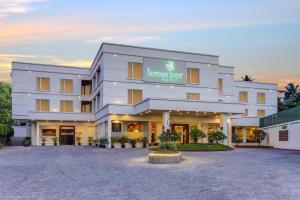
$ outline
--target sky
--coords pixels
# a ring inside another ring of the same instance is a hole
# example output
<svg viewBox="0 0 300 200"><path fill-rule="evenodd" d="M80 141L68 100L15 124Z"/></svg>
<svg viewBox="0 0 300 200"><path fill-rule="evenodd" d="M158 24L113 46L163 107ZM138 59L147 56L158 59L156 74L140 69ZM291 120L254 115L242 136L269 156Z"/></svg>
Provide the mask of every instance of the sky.
<svg viewBox="0 0 300 200"><path fill-rule="evenodd" d="M280 89L290 82L300 83L300 0L294 0L157 0L146 1L136 0L17 0L0 0L0 81L11 82L10 72L11 68L11 61L17 61L85 67L89 67L102 42L107 42L176 50L211 54L220 56L220 64L234 66L237 81L245 74L251 75L255 81L277 83Z"/></svg>

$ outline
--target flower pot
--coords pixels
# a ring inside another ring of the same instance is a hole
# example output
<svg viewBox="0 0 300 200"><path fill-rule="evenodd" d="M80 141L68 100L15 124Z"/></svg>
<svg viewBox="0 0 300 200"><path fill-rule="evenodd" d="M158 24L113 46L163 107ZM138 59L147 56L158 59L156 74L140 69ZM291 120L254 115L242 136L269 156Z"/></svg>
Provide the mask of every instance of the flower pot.
<svg viewBox="0 0 300 200"><path fill-rule="evenodd" d="M125 144L122 144L121 147L124 148L125 148Z"/></svg>
<svg viewBox="0 0 300 200"><path fill-rule="evenodd" d="M102 147L102 148L106 148L106 147L105 143Z"/></svg>
<svg viewBox="0 0 300 200"><path fill-rule="evenodd" d="M99 148L102 148L103 145L101 144L99 144Z"/></svg>
<svg viewBox="0 0 300 200"><path fill-rule="evenodd" d="M89 147L90 146L93 144L89 143Z"/></svg>
<svg viewBox="0 0 300 200"><path fill-rule="evenodd" d="M132 148L136 148L136 144L132 144Z"/></svg>
<svg viewBox="0 0 300 200"><path fill-rule="evenodd" d="M111 148L114 148L114 145L111 145Z"/></svg>
<svg viewBox="0 0 300 200"><path fill-rule="evenodd" d="M45 143L42 143L42 146L45 146Z"/></svg>
<svg viewBox="0 0 300 200"><path fill-rule="evenodd" d="M146 148L147 146L147 144L143 144L143 148Z"/></svg>
<svg viewBox="0 0 300 200"><path fill-rule="evenodd" d="M57 146L57 143L54 143L55 146Z"/></svg>
<svg viewBox="0 0 300 200"><path fill-rule="evenodd" d="M95 144L96 147L98 147L98 144Z"/></svg>
<svg viewBox="0 0 300 200"><path fill-rule="evenodd" d="M79 146L81 146L81 143L78 143Z"/></svg>

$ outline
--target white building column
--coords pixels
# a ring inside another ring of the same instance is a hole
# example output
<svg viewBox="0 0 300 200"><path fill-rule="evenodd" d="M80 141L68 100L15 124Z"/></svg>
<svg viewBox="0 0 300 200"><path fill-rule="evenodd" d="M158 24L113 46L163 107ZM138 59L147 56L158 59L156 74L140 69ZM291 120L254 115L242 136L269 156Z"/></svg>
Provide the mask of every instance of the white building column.
<svg viewBox="0 0 300 200"><path fill-rule="evenodd" d="M36 124L33 122L31 122L31 131L30 129L31 133L31 144L33 145L37 145L37 141L36 137L37 139L36 128Z"/></svg>
<svg viewBox="0 0 300 200"><path fill-rule="evenodd" d="M36 145L39 146L40 144L40 139L41 141L40 134L40 129L39 125L40 127L38 120L36 123Z"/></svg>
<svg viewBox="0 0 300 200"><path fill-rule="evenodd" d="M224 144L229 145L231 145L231 123L229 123L227 122L231 120L228 120L228 114L223 113L225 114L220 114L220 127L224 128L223 129L223 132L227 137L228 138L224 140Z"/></svg>
<svg viewBox="0 0 300 200"><path fill-rule="evenodd" d="M111 115L108 115L107 120L107 136L108 144L108 148L111 148L111 142L112 132L112 128Z"/></svg>
<svg viewBox="0 0 300 200"><path fill-rule="evenodd" d="M247 134L246 136L247 132L247 127L245 127L247 126L243 127L243 144L246 144L247 142Z"/></svg>
<svg viewBox="0 0 300 200"><path fill-rule="evenodd" d="M170 113L168 111L164 111L162 114L162 120L163 130L166 131L171 127L169 127L170 125L170 119L169 121L170 117Z"/></svg>

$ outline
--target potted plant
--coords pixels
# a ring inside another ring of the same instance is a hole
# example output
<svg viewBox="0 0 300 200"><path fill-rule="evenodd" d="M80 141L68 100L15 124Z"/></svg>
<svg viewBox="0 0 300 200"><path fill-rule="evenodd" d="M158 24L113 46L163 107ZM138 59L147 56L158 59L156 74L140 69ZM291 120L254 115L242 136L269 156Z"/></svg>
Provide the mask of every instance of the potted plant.
<svg viewBox="0 0 300 200"><path fill-rule="evenodd" d="M99 138L99 148L103 148L104 142L104 138Z"/></svg>
<svg viewBox="0 0 300 200"><path fill-rule="evenodd" d="M132 148L136 148L136 144L137 140L135 139L130 139L129 141L132 146Z"/></svg>
<svg viewBox="0 0 300 200"><path fill-rule="evenodd" d="M81 137L81 133L77 133L76 136L76 138L75 138L77 142L77 143L80 147L81 144L81 140L82 138Z"/></svg>
<svg viewBox="0 0 300 200"><path fill-rule="evenodd" d="M96 147L98 147L98 145L99 139L95 139L94 142Z"/></svg>
<svg viewBox="0 0 300 200"><path fill-rule="evenodd" d="M58 138L59 137L55 136L53 137L52 138L53 143L56 147L57 146Z"/></svg>
<svg viewBox="0 0 300 200"><path fill-rule="evenodd" d="M88 140L89 146L93 145L91 144L94 143L94 137L90 136L89 135Z"/></svg>
<svg viewBox="0 0 300 200"><path fill-rule="evenodd" d="M116 138L115 137L111 137L111 148L114 148L114 144L116 143Z"/></svg>
<svg viewBox="0 0 300 200"><path fill-rule="evenodd" d="M22 145L26 147L31 145L31 138L29 137L25 137L25 138L22 143L24 144Z"/></svg>
<svg viewBox="0 0 300 200"><path fill-rule="evenodd" d="M147 147L148 139L147 137L144 137L142 138L143 148L146 148Z"/></svg>
<svg viewBox="0 0 300 200"><path fill-rule="evenodd" d="M101 147L106 148L106 146L108 143L108 139L107 138L103 138L103 146Z"/></svg>
<svg viewBox="0 0 300 200"><path fill-rule="evenodd" d="M124 137L121 137L119 141L120 143L122 148L125 148L125 143L126 145L127 140L126 136L122 136Z"/></svg>
<svg viewBox="0 0 300 200"><path fill-rule="evenodd" d="M47 140L48 139L44 136L41 137L42 145L43 146L45 146L45 144Z"/></svg>

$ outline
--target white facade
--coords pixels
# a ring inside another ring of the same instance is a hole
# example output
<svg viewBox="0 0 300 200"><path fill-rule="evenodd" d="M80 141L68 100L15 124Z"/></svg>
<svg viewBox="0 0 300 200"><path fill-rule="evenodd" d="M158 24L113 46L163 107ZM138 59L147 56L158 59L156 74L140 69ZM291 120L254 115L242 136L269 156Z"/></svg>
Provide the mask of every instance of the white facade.
<svg viewBox="0 0 300 200"><path fill-rule="evenodd" d="M41 144L39 138L43 133L41 125L55 128L57 137L60 133L59 126L75 126L74 132L83 134L85 145L87 136L102 137L110 138L125 135L129 137L146 137L151 141L153 135L156 141L162 130L173 129L180 131L187 132L193 127L197 127L206 132L213 130L222 129L228 137L227 144L231 144L231 131L242 131L243 143L247 142L247 132L251 132L250 128L255 128L259 126L258 110L266 116L277 112L277 85L268 83L262 83L239 81L234 81L234 68L219 65L219 56L130 46L114 44L103 43L98 52L90 69L14 62L12 68L12 83L13 119L27 122L27 126L32 125L31 131L32 143L37 145ZM143 67L142 79L137 80L129 78L129 63L137 63ZM36 77L47 77L50 81L50 91L36 91ZM73 79L73 91L69 93L61 93L60 79ZM36 99L49 99L49 112L36 111ZM130 90L141 90L141 101L135 104L128 104ZM60 112L60 100L73 100L73 112ZM92 80L92 91L90 95L82 95L81 90L82 80ZM187 84L188 69L194 69L198 73L197 84ZM81 101L92 101L92 112L88 113L81 112ZM240 92L247 92L247 101L240 102ZM162 64L170 61L172 67L168 73ZM188 93L196 94L198 100L187 100ZM258 93L262 94L263 102L258 102ZM242 116L247 108L248 116ZM188 142L188 136L181 141Z"/></svg>

